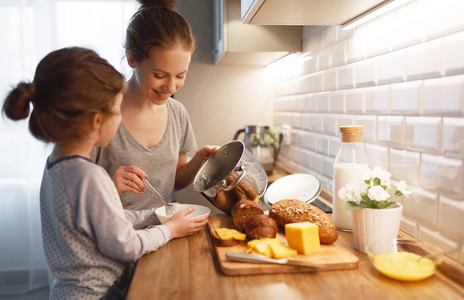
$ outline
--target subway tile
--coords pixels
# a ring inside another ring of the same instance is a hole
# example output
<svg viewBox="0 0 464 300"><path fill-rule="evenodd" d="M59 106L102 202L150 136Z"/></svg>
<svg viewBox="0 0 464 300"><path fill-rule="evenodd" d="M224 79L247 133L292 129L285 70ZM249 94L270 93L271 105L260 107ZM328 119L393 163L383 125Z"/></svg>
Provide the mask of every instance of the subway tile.
<svg viewBox="0 0 464 300"><path fill-rule="evenodd" d="M298 95L294 97L294 111L299 112L304 112L306 109L306 96L304 95Z"/></svg>
<svg viewBox="0 0 464 300"><path fill-rule="evenodd" d="M299 163L302 168L309 168L310 163L310 159L311 151L303 149L302 148L301 153L300 160L296 163Z"/></svg>
<svg viewBox="0 0 464 300"><path fill-rule="evenodd" d="M393 179L406 181L409 185L420 186L421 157L420 153L407 151L403 150L397 150L390 147L389 154L389 162L390 164L389 169Z"/></svg>
<svg viewBox="0 0 464 300"><path fill-rule="evenodd" d="M423 115L435 115L458 116L464 116L464 75L457 75L437 79L425 80L423 82Z"/></svg>
<svg viewBox="0 0 464 300"><path fill-rule="evenodd" d="M427 154L422 154L421 175L421 187L451 197L455 197L459 198L463 196L464 170L464 161L462 160L447 158L440 156L435 156Z"/></svg>
<svg viewBox="0 0 464 300"><path fill-rule="evenodd" d="M328 156L329 150L329 136L324 135L322 134L318 134L317 137L317 152L325 156Z"/></svg>
<svg viewBox="0 0 464 300"><path fill-rule="evenodd" d="M305 61L305 66L306 74L310 75L311 74L317 72L317 64L318 60L317 59L317 55L316 57L312 56L314 57Z"/></svg>
<svg viewBox="0 0 464 300"><path fill-rule="evenodd" d="M404 117L400 116L378 116L378 144L385 146L388 146L398 148L404 148L404 129L403 131L404 123Z"/></svg>
<svg viewBox="0 0 464 300"><path fill-rule="evenodd" d="M323 129L323 118L322 114L317 114L311 114L311 125L310 129L311 131L321 133Z"/></svg>
<svg viewBox="0 0 464 300"><path fill-rule="evenodd" d="M335 69L331 69L333 70L329 70L324 73L324 90L327 91L333 91L337 89L337 70Z"/></svg>
<svg viewBox="0 0 464 300"><path fill-rule="evenodd" d="M444 73L444 39L442 38L412 46L407 49L408 56L407 63L407 80L412 80L441 77Z"/></svg>
<svg viewBox="0 0 464 300"><path fill-rule="evenodd" d="M374 86L377 85L377 60L374 58L355 63L355 84L357 88L362 87Z"/></svg>
<svg viewBox="0 0 464 300"><path fill-rule="evenodd" d="M310 76L306 75L307 76L303 76L298 79L300 82L300 92L304 94L307 93L309 93L311 90L311 81Z"/></svg>
<svg viewBox="0 0 464 300"><path fill-rule="evenodd" d="M356 34L350 38L346 40L346 54L347 56L345 60L348 63L350 63L364 59L366 57L365 48L365 41L363 37Z"/></svg>
<svg viewBox="0 0 464 300"><path fill-rule="evenodd" d="M300 148L304 148L303 144L304 140L304 134L307 133L303 130L298 129L294 131L294 141L293 146Z"/></svg>
<svg viewBox="0 0 464 300"><path fill-rule="evenodd" d="M324 71L330 69L332 65L332 57L331 48L326 48L326 49L319 51L317 55L318 55L319 61L318 71Z"/></svg>
<svg viewBox="0 0 464 300"><path fill-rule="evenodd" d="M345 113L345 97L344 92L338 91L336 92L330 92L329 95L329 104L330 112L333 113Z"/></svg>
<svg viewBox="0 0 464 300"><path fill-rule="evenodd" d="M458 244L454 241L445 236L439 232L420 225L419 228L419 232L418 239L438 246L439 247L444 250L449 250L458 246ZM449 256L457 260L459 259L459 258L458 254L454 253L455 254L449 254Z"/></svg>
<svg viewBox="0 0 464 300"><path fill-rule="evenodd" d="M412 236L417 238L418 234L418 226L417 222L412 219L406 218L403 214L400 226L400 229Z"/></svg>
<svg viewBox="0 0 464 300"><path fill-rule="evenodd" d="M385 31L385 27L378 19L370 22L364 26L358 27L357 35L359 38L359 40L363 46L367 58L377 56L381 54L386 53L390 51L390 44L384 40L387 34Z"/></svg>
<svg viewBox="0 0 464 300"><path fill-rule="evenodd" d="M346 115L341 114L337 115L337 136L340 136L339 129L341 126L353 125L355 116L353 115Z"/></svg>
<svg viewBox="0 0 464 300"><path fill-rule="evenodd" d="M310 88L312 93L321 92L323 89L323 74L321 71L310 76Z"/></svg>
<svg viewBox="0 0 464 300"><path fill-rule="evenodd" d="M305 103L306 101L305 110L308 112L317 112L317 95L315 94L308 94L307 96L306 94Z"/></svg>
<svg viewBox="0 0 464 300"><path fill-rule="evenodd" d="M317 151L317 139L318 135L315 133L306 131L304 135L304 139L303 144L304 148L313 151Z"/></svg>
<svg viewBox="0 0 464 300"><path fill-rule="evenodd" d="M317 96L317 112L320 113L328 113L329 111L329 93L327 92L323 92L325 93L320 93L316 94Z"/></svg>
<svg viewBox="0 0 464 300"><path fill-rule="evenodd" d="M363 116L357 115L359 116L355 116L355 124L358 125L362 125L363 127L363 141L366 142L370 142L375 143L377 140L377 120L376 116Z"/></svg>
<svg viewBox="0 0 464 300"><path fill-rule="evenodd" d="M366 114L372 114L377 115L388 114L389 110L391 94L391 88L388 84L388 86L382 86L370 88L365 88L365 106Z"/></svg>
<svg viewBox="0 0 464 300"><path fill-rule="evenodd" d="M462 230L464 227L464 201L450 198L444 196L440 196L439 201L439 231L444 233L454 238L454 240L459 240L464 241L464 231Z"/></svg>
<svg viewBox="0 0 464 300"><path fill-rule="evenodd" d="M365 153L367 157L369 164L371 168L378 166L382 168L382 169L389 170L389 154L388 147L379 146L374 144L369 143L365 143Z"/></svg>
<svg viewBox="0 0 464 300"><path fill-rule="evenodd" d="M301 121L300 124L300 128L304 130L311 130L311 115L313 114L307 113L302 113L300 117Z"/></svg>
<svg viewBox="0 0 464 300"><path fill-rule="evenodd" d="M333 167L334 159L326 156L323 156L322 167L322 175L323 175L328 178L333 178Z"/></svg>
<svg viewBox="0 0 464 300"><path fill-rule="evenodd" d="M407 54L406 50L400 50L398 51L379 56L378 59L378 84L384 84L404 82L406 77L406 70Z"/></svg>
<svg viewBox="0 0 464 300"><path fill-rule="evenodd" d="M355 70L352 65L348 65L343 67L338 68L338 88L341 89L349 89L354 88L354 79L355 73L354 75Z"/></svg>
<svg viewBox="0 0 464 300"><path fill-rule="evenodd" d="M333 158L335 158L338 153L340 146L340 138L335 136L333 136L329 138L329 156Z"/></svg>
<svg viewBox="0 0 464 300"><path fill-rule="evenodd" d="M442 144L443 148L443 152L446 157L448 157L464 159L464 118L443 118L443 140Z"/></svg>
<svg viewBox="0 0 464 300"><path fill-rule="evenodd" d="M331 47L332 53L332 64L331 66L332 68L341 66L345 64L346 62L346 44L345 42L341 42L337 44L336 44Z"/></svg>
<svg viewBox="0 0 464 300"><path fill-rule="evenodd" d="M431 154L441 154L442 134L442 117L406 117L405 120L405 143L406 149L414 151L425 152Z"/></svg>
<svg viewBox="0 0 464 300"><path fill-rule="evenodd" d="M439 212L438 194L429 191L414 187L408 186L408 189L412 192L409 196L409 198L403 198L403 213L405 216L415 220L421 225L425 225L429 228L436 229L438 228L438 210Z"/></svg>
<svg viewBox="0 0 464 300"><path fill-rule="evenodd" d="M338 131L337 122L337 115L333 114L324 114L323 117L323 132L325 135L336 136L337 136Z"/></svg>
<svg viewBox="0 0 464 300"><path fill-rule="evenodd" d="M394 84L391 85L391 104L390 111L392 114L411 115L418 115L420 106L420 94L422 85L422 81L413 81L409 82Z"/></svg>
<svg viewBox="0 0 464 300"><path fill-rule="evenodd" d="M338 31L336 27L337 26L327 26L323 29L324 47L327 48L337 43L338 39Z"/></svg>
<svg viewBox="0 0 464 300"><path fill-rule="evenodd" d="M323 156L319 154L313 152L311 155L310 160L310 166L311 170L320 174L322 174L322 169L323 165L322 162Z"/></svg>
<svg viewBox="0 0 464 300"><path fill-rule="evenodd" d="M464 31L445 37L445 75L451 75L460 74L464 73L464 55L462 55L464 47Z"/></svg>
<svg viewBox="0 0 464 300"><path fill-rule="evenodd" d="M364 105L364 89L352 89L354 90L349 90L345 92L345 109L346 113L353 114L364 114L365 110Z"/></svg>

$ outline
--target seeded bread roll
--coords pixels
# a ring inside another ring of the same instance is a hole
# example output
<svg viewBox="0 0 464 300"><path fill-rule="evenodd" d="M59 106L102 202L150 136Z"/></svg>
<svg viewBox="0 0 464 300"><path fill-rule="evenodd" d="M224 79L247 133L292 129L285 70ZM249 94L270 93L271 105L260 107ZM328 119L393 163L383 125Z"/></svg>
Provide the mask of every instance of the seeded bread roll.
<svg viewBox="0 0 464 300"><path fill-rule="evenodd" d="M274 219L270 218L267 214L259 214L252 217L246 222L245 227L245 232L248 240L268 238L275 238L277 234L278 230L277 225Z"/></svg>
<svg viewBox="0 0 464 300"><path fill-rule="evenodd" d="M264 212L255 202L248 200L239 200L233 207L231 213L232 213L232 217L235 227L239 230L243 232L244 231L246 222L252 217L259 214L264 214Z"/></svg>
<svg viewBox="0 0 464 300"><path fill-rule="evenodd" d="M284 227L287 223L296 223L308 221L315 224L319 227L319 234L320 242L324 244L330 244L335 242L338 237L338 232L331 218L324 212L315 206L296 199L284 199L286 200L281 200L275 203L270 207L269 216L275 220L277 224Z"/></svg>

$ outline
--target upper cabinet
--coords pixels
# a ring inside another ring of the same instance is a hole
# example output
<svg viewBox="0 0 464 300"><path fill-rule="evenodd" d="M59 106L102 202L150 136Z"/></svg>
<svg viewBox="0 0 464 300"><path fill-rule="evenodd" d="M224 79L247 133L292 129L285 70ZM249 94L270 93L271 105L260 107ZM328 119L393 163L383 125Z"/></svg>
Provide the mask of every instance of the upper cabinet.
<svg viewBox="0 0 464 300"><path fill-rule="evenodd" d="M261 25L341 25L345 23L366 11L386 1L387 0L241 0L241 19L243 23Z"/></svg>
<svg viewBox="0 0 464 300"><path fill-rule="evenodd" d="M281 58L291 52L301 51L302 47L302 31L301 26L254 26L242 23L240 18L241 14L241 0L213 0L214 40L214 56L216 64L231 65L265 66Z"/></svg>

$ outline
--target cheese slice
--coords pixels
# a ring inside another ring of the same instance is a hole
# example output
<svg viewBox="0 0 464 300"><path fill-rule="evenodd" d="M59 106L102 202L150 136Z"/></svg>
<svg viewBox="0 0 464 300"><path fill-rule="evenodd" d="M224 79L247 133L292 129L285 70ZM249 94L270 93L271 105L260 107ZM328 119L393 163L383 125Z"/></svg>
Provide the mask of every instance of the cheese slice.
<svg viewBox="0 0 464 300"><path fill-rule="evenodd" d="M285 225L285 232L288 245L292 248L305 255L320 252L320 243L318 231L318 226L310 222L303 222L299 223L291 223Z"/></svg>
<svg viewBox="0 0 464 300"><path fill-rule="evenodd" d="M280 244L269 244L269 245L271 252L272 258L278 259L298 255L297 250L291 248L287 246Z"/></svg>
<svg viewBox="0 0 464 300"><path fill-rule="evenodd" d="M240 232L234 229L223 228L220 228L216 229L216 231L217 236L222 240L228 240L233 239L238 240L245 241L246 237L246 234Z"/></svg>

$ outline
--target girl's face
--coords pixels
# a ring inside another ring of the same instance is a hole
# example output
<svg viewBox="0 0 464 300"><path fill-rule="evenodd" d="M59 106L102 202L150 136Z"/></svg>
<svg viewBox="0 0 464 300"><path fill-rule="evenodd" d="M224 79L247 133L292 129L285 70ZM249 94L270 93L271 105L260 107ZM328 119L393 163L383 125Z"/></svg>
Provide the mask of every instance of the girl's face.
<svg viewBox="0 0 464 300"><path fill-rule="evenodd" d="M167 99L178 90L184 84L191 58L191 52L183 49L180 44L167 49L156 48L152 48L149 53L149 57L139 62L132 61L132 56L128 55L129 65L135 69L135 78L141 93L147 97L153 104L160 105L166 103Z"/></svg>
<svg viewBox="0 0 464 300"><path fill-rule="evenodd" d="M116 99L111 111L112 111L111 115L107 116L104 118L100 127L99 138L97 141L96 146L105 147L109 142L116 132L120 123L122 118L120 108L122 102L123 96L123 92L120 92L116 97Z"/></svg>

